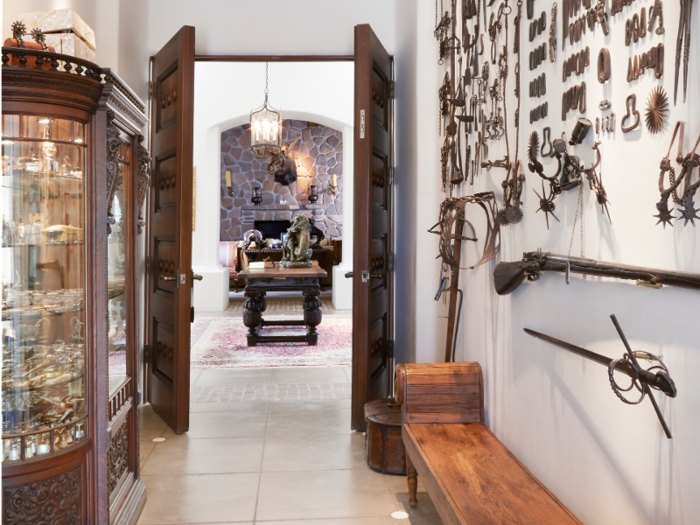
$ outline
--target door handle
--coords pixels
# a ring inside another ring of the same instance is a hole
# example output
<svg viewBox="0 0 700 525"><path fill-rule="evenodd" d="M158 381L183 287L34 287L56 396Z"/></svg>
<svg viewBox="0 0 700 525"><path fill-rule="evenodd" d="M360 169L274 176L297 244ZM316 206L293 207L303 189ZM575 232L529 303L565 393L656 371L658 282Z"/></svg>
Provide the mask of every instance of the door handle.
<svg viewBox="0 0 700 525"><path fill-rule="evenodd" d="M192 278L193 280L202 281L203 277L202 275L196 274L193 271L192 276Z"/></svg>
<svg viewBox="0 0 700 525"><path fill-rule="evenodd" d="M345 274L345 278L353 278L354 276L353 272L348 272Z"/></svg>

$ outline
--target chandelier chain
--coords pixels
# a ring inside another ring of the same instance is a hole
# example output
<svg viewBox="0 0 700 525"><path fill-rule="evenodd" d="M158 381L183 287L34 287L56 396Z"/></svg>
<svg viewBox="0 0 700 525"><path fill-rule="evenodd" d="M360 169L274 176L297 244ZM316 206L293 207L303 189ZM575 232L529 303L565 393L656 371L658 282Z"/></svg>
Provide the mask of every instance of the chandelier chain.
<svg viewBox="0 0 700 525"><path fill-rule="evenodd" d="M266 61L266 75L265 88L265 92L266 96L267 96L269 92L268 89L268 64Z"/></svg>

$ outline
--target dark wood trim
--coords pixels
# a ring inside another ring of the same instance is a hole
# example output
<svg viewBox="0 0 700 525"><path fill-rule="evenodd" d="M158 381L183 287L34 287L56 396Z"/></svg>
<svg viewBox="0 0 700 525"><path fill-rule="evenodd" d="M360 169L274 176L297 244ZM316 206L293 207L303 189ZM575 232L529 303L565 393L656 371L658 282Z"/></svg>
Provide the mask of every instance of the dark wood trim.
<svg viewBox="0 0 700 525"><path fill-rule="evenodd" d="M328 62L355 61L354 55L195 55L194 62Z"/></svg>

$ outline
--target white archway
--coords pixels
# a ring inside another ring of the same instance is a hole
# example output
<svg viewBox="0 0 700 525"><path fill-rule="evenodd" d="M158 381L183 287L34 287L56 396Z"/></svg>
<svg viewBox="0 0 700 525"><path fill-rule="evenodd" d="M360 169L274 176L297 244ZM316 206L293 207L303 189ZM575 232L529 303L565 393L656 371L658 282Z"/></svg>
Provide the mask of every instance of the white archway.
<svg viewBox="0 0 700 525"><path fill-rule="evenodd" d="M228 303L228 270L220 265L218 255L220 232L221 191L220 186L221 132L248 123L250 107L260 97L263 90L252 87L250 83L240 82L240 78L257 78L264 69L264 63L196 63L195 81L194 163L197 170L195 192L195 230L193 234L193 270L204 277L203 281L195 283L194 304L196 311L222 311ZM334 268L333 300L337 309L351 308L352 282L344 278L346 272L352 271L353 179L353 92L354 64L345 62L295 63L274 63L270 67L270 88L272 98L281 101L282 118L311 121L342 131L344 144L343 225L343 245L342 264ZM344 93L337 93L329 100L326 87L331 76L350 88ZM304 86L283 82L292 73L306 79ZM238 103L221 104L225 100L231 102L232 95Z"/></svg>

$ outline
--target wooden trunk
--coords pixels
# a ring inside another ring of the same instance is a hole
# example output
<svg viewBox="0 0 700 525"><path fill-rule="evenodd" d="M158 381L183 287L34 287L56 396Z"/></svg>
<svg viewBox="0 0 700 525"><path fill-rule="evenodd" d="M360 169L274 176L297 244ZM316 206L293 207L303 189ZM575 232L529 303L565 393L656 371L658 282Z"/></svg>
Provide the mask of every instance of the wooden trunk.
<svg viewBox="0 0 700 525"><path fill-rule="evenodd" d="M366 425L366 449L368 466L374 470L387 474L407 475L405 450L401 434L402 415L400 405L395 404L394 399L379 399L367 403L364 408Z"/></svg>

